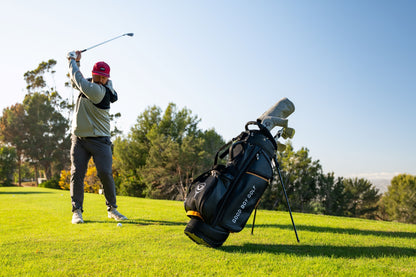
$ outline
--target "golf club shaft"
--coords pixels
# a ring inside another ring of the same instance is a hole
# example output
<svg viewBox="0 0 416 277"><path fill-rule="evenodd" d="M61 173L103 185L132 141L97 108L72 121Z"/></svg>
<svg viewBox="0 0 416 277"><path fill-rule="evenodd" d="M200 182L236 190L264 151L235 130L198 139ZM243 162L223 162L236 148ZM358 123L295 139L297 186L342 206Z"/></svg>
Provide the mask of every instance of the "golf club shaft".
<svg viewBox="0 0 416 277"><path fill-rule="evenodd" d="M116 39L126 35L131 36L133 36L133 33L127 33L122 35L121 35L108 40L95 45L90 47L83 50L81 50L81 53L96 47L109 42Z"/></svg>

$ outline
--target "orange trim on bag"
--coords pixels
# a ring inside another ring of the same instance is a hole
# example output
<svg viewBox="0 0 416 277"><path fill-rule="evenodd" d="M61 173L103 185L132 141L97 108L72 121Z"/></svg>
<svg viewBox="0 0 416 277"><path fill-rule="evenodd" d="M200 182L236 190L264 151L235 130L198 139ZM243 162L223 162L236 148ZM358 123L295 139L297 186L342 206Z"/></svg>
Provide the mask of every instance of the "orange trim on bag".
<svg viewBox="0 0 416 277"><path fill-rule="evenodd" d="M269 183L270 183L270 180L263 177L257 174L250 172L246 172L246 173L257 177L260 178L265 181Z"/></svg>
<svg viewBox="0 0 416 277"><path fill-rule="evenodd" d="M202 220L203 220L202 216L199 212L190 210L191 211L187 211L186 214L188 216L195 216L201 219Z"/></svg>

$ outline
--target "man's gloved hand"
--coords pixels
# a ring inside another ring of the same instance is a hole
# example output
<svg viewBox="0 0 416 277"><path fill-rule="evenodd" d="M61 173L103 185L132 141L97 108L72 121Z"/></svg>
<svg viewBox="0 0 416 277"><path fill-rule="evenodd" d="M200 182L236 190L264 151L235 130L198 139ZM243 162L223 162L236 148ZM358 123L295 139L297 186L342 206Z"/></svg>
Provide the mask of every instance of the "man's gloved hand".
<svg viewBox="0 0 416 277"><path fill-rule="evenodd" d="M77 61L78 62L80 61L81 57L81 51L77 51L79 50L75 51L72 51L67 54L67 56L68 60L73 59Z"/></svg>
<svg viewBox="0 0 416 277"><path fill-rule="evenodd" d="M68 60L70 59L74 59L74 61L77 57L77 55L75 51L70 51L72 52L68 52L67 56Z"/></svg>

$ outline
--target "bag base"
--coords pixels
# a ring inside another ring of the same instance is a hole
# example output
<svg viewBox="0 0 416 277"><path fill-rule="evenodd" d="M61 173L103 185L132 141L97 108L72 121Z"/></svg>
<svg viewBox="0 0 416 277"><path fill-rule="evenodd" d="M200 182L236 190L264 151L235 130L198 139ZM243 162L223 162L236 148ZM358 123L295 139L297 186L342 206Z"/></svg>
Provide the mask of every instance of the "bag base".
<svg viewBox="0 0 416 277"><path fill-rule="evenodd" d="M188 223L184 231L185 234L193 241L198 244L204 245L208 247L216 248L221 246L229 236L229 232L226 230L218 226L212 226L205 223L201 220L194 218L192 218Z"/></svg>

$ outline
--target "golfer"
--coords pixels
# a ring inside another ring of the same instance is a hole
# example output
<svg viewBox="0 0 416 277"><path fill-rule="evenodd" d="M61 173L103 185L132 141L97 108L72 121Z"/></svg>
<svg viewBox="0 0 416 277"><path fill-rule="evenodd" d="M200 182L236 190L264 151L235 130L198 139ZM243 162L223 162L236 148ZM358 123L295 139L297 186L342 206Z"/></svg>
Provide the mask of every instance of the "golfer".
<svg viewBox="0 0 416 277"><path fill-rule="evenodd" d="M80 92L77 99L72 122L71 149L70 153L71 157L71 173L70 190L72 202L72 210L73 214L72 219L73 224L83 223L84 178L87 170L89 160L92 156L97 170L97 174L103 185L107 208L108 217L119 221L128 219L123 215L117 211L115 184L112 174L112 146L110 130L110 113L109 115L110 103L117 101L117 94L112 86L112 81L109 80L110 74L110 66L104 62L97 62L94 66L92 72L92 78L85 79L79 69L81 56L81 52L77 51L68 53L69 71L72 86Z"/></svg>

